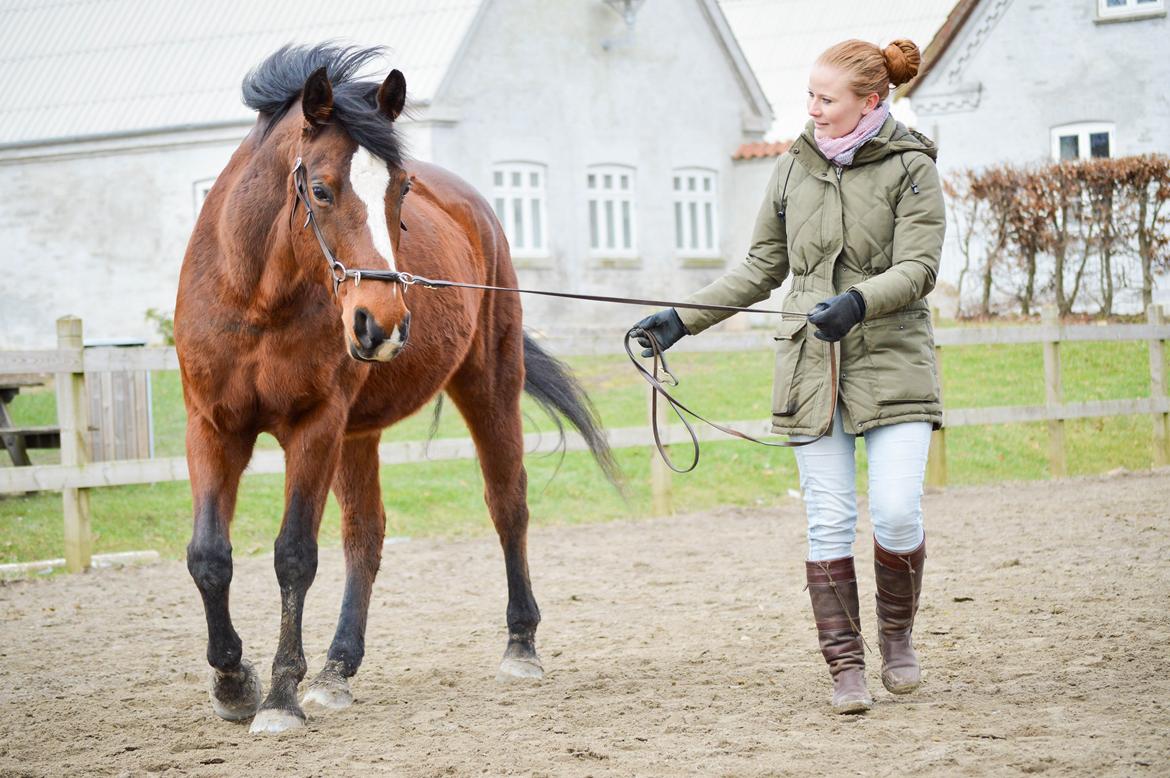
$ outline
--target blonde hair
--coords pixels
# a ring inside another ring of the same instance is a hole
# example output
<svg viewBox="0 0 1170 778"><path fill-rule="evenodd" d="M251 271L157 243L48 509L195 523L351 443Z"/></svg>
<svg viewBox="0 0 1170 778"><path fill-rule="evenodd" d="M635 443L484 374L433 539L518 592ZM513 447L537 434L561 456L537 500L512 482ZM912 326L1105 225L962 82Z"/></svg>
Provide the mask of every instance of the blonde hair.
<svg viewBox="0 0 1170 778"><path fill-rule="evenodd" d="M917 75L921 62L921 54L917 46L909 39L896 39L882 50L867 41L852 39L833 45L818 57L816 63L836 67L848 74L852 91L860 98L876 92L883 101L888 96L890 85L898 86L911 80Z"/></svg>

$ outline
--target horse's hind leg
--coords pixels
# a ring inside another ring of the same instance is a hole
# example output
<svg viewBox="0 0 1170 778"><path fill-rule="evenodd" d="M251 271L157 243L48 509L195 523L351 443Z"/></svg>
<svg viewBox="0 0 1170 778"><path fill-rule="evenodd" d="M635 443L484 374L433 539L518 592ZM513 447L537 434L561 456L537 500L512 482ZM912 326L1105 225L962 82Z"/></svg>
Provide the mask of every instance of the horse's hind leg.
<svg viewBox="0 0 1170 778"><path fill-rule="evenodd" d="M535 633L540 620L540 614L531 586L527 561L527 531L529 516L527 501L527 476L523 464L524 444L519 402L523 384L523 371L518 344L514 350L516 358L511 358L510 339L505 339L505 344L491 360L490 369L473 363L461 368L446 389L465 419L476 445L485 482L485 499L503 549L508 590L507 621L509 633L508 644L497 675L499 681L521 678L543 678L543 668L535 647Z"/></svg>
<svg viewBox="0 0 1170 778"><path fill-rule="evenodd" d="M226 720L240 720L252 717L260 704L261 684L253 666L242 657L242 643L232 624L229 609L229 590L233 572L229 528L234 510L241 475L250 457L256 436L233 436L219 433L197 415L191 415L187 427L188 460L194 507L194 521L192 537L187 549L187 566L203 599L208 631L207 659L213 669L210 687L210 697L215 713Z"/></svg>
<svg viewBox="0 0 1170 778"><path fill-rule="evenodd" d="M346 562L346 583L338 624L324 667L309 685L302 700L302 706L312 703L335 709L348 707L353 701L347 679L356 674L364 655L365 630L371 591L379 567L385 531L385 515L380 495L378 455L379 432L345 440L333 488L342 511L342 536Z"/></svg>

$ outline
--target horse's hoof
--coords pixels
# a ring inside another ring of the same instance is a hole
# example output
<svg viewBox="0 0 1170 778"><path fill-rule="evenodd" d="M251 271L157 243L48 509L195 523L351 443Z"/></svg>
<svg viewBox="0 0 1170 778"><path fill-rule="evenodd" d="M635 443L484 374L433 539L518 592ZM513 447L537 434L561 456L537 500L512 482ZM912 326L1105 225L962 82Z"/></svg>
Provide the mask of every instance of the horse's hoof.
<svg viewBox="0 0 1170 778"><path fill-rule="evenodd" d="M314 679L309 685L301 701L302 708L314 705L329 709L338 710L346 708L353 704L354 698L349 688L348 681L335 670L327 666Z"/></svg>
<svg viewBox="0 0 1170 778"><path fill-rule="evenodd" d="M249 730L251 734L266 733L278 733L303 727L305 723L304 714L298 711L295 712L281 709L270 708L263 709L256 713Z"/></svg>
<svg viewBox="0 0 1170 778"><path fill-rule="evenodd" d="M259 708L262 697L261 682L252 664L246 660L241 660L239 670L227 673L212 669L210 681L209 695L214 712L220 717L229 721L241 721L252 717Z"/></svg>
<svg viewBox="0 0 1170 778"><path fill-rule="evenodd" d="M539 680L543 678L544 672L539 657L534 654L532 657L521 658L505 656L500 665L496 678L497 682L511 682L518 681Z"/></svg>

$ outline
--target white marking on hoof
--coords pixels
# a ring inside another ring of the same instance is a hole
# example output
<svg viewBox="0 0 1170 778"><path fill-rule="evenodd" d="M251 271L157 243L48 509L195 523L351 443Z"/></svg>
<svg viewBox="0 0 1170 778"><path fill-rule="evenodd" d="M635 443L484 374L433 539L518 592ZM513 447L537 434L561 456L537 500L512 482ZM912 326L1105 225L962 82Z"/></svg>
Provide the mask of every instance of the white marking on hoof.
<svg viewBox="0 0 1170 778"><path fill-rule="evenodd" d="M353 704L354 700L353 696L344 680L331 679L329 680L315 680L308 688L301 701L302 707L316 705L326 709L339 710L347 708Z"/></svg>
<svg viewBox="0 0 1170 778"><path fill-rule="evenodd" d="M240 669L237 673L227 674L212 669L210 677L209 694L213 710L220 718L230 721L241 721L252 717L260 706L262 697L261 682L252 664L246 660L242 660ZM233 700L222 700L216 696L217 690L232 694Z"/></svg>
<svg viewBox="0 0 1170 778"><path fill-rule="evenodd" d="M539 680L543 678L544 672L539 659L520 659L506 656L501 663L496 678L497 682L508 682L521 680Z"/></svg>
<svg viewBox="0 0 1170 778"><path fill-rule="evenodd" d="M278 709L263 709L258 712L253 720L249 730L251 734L266 733L278 733L290 730L305 727L305 720L287 711Z"/></svg>

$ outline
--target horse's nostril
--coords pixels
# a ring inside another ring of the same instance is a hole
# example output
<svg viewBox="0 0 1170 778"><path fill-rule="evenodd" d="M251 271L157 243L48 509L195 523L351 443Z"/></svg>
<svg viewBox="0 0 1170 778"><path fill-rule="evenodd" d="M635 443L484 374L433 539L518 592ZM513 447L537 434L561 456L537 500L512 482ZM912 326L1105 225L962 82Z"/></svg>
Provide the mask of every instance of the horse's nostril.
<svg viewBox="0 0 1170 778"><path fill-rule="evenodd" d="M359 307L354 311L354 332L359 344L363 349L371 350L380 345L385 339L385 332L373 317L366 309Z"/></svg>

